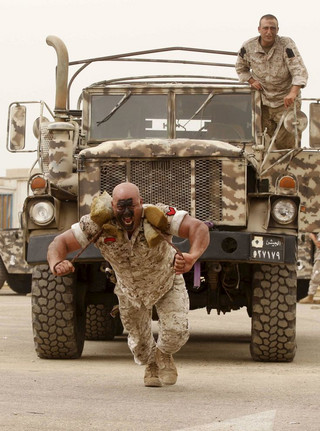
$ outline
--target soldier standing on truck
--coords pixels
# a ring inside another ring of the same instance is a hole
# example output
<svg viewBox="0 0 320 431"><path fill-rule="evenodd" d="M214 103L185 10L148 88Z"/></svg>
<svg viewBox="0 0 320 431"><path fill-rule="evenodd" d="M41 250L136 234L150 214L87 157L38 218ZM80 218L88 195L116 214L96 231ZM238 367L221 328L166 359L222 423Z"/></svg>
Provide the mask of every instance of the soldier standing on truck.
<svg viewBox="0 0 320 431"><path fill-rule="evenodd" d="M114 218L110 220L112 231L104 231L95 244L100 250L104 258L112 265L117 281L115 292L118 296L121 319L124 327L128 332L128 342L136 363L146 365L144 380L145 386L159 386L176 384L177 372L172 356L187 342L189 336L187 316L189 309L189 301L182 273L187 273L209 245L209 231L205 223L188 215L186 211L179 211L172 207L160 204L155 208L161 208L160 215L165 218L167 233L189 239L190 248L188 253L177 253L170 241L162 239L151 248L146 241L146 228L144 222L146 207L143 203L138 187L131 183L121 183L113 189L112 206ZM69 230L57 236L48 248L48 261L53 275L62 276L74 271L72 263L65 259L67 254L87 245L100 229L89 214L84 216ZM159 332L156 344L151 327L153 306L155 306L159 320Z"/></svg>
<svg viewBox="0 0 320 431"><path fill-rule="evenodd" d="M310 232L310 237L313 242L315 246L314 263L308 290L308 295L300 300L299 303L304 304L320 303L320 301L314 299L314 297L320 284L320 233L316 234Z"/></svg>
<svg viewBox="0 0 320 431"><path fill-rule="evenodd" d="M300 89L306 86L308 77L308 73L301 56L294 42L291 38L278 36L279 27L277 18L269 13L261 17L258 28L259 36L250 39L243 44L238 54L236 65L236 70L241 82L249 82L252 88L261 92L262 104L262 122L263 130L267 129L268 136L272 137L280 121L285 110L293 110L295 100L298 111L301 106L301 93ZM287 131L282 125L279 130L275 143L277 149L286 149L294 147L295 142L295 138L294 134Z"/></svg>

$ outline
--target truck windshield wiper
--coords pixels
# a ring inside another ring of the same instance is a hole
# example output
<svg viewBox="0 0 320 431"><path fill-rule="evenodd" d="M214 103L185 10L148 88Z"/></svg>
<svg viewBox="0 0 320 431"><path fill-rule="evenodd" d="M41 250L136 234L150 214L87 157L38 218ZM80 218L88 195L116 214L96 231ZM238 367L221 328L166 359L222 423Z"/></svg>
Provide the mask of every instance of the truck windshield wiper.
<svg viewBox="0 0 320 431"><path fill-rule="evenodd" d="M197 114L203 110L214 96L215 95L212 91L204 102L192 116L184 125L181 125L181 127L185 128L185 127Z"/></svg>
<svg viewBox="0 0 320 431"><path fill-rule="evenodd" d="M129 99L132 93L131 91L130 91L126 93L121 99L114 107L105 118L100 121L97 122L97 126L99 126L111 118L116 111Z"/></svg>

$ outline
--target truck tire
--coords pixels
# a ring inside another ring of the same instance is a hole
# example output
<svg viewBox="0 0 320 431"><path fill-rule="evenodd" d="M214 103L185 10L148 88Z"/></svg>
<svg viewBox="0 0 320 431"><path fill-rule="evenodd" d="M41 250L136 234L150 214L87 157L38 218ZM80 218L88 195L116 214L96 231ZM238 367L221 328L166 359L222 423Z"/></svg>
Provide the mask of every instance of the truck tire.
<svg viewBox="0 0 320 431"><path fill-rule="evenodd" d="M76 286L76 272L63 277L54 277L47 264L35 267L32 277L32 316L35 347L36 352L40 358L49 359L75 359L81 356L84 344L85 336L85 319L86 315L85 296L84 290L80 284Z"/></svg>
<svg viewBox="0 0 320 431"><path fill-rule="evenodd" d="M22 274L8 273L7 278L7 283L12 290L20 295L26 295L30 293L31 291L32 278L32 274Z"/></svg>
<svg viewBox="0 0 320 431"><path fill-rule="evenodd" d="M264 264L255 266L253 277L253 290L251 344L250 348L252 358L257 361L291 362L294 358L296 349L296 302L297 280L296 269L294 265L274 265Z"/></svg>
<svg viewBox="0 0 320 431"><path fill-rule="evenodd" d="M86 321L86 331L85 338L88 340L113 340L116 334L116 318L113 318L110 314L111 309L109 306L102 304L94 305L96 304L91 304L87 306Z"/></svg>
<svg viewBox="0 0 320 431"><path fill-rule="evenodd" d="M7 271L5 266L3 262L1 256L0 259L0 289L2 288L4 283L7 279Z"/></svg>

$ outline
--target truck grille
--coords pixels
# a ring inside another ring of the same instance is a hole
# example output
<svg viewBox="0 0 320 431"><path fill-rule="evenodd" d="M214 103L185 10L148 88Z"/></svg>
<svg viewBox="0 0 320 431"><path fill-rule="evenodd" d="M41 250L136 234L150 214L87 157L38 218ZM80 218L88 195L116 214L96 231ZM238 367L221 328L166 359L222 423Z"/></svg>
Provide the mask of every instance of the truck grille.
<svg viewBox="0 0 320 431"><path fill-rule="evenodd" d="M164 203L174 206L178 209L183 210L203 221L210 220L222 221L222 162L219 160L200 159L192 160L182 158L171 160L132 160L128 162L107 162L102 165L100 171L100 188L101 192L106 191L110 194L114 187L121 182L130 181L138 186L145 203Z"/></svg>

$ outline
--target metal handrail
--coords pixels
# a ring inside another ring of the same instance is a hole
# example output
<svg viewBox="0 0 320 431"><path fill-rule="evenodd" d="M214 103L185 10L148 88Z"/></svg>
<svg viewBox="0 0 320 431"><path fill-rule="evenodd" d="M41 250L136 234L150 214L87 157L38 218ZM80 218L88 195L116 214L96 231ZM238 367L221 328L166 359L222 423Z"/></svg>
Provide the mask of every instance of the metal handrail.
<svg viewBox="0 0 320 431"><path fill-rule="evenodd" d="M137 58L137 56L142 56L150 54L167 52L180 51L215 55L236 56L238 52L186 47L167 47L162 48L122 53L100 57L72 61L68 62L69 66L82 65L79 69L74 72L68 84L67 94L68 94L67 108L69 109L71 87L76 77L86 68L93 63L107 61L125 61L138 62L161 63L169 63L188 65L219 67L234 68L235 64L231 63L211 62L178 59L144 58ZM107 83L116 82L116 80L123 82L124 81L140 79L162 79L171 77L174 78L191 78L215 80L217 79L234 82L238 82L238 78L226 77L222 77L198 75L146 75L142 77L131 77L112 79L103 82Z"/></svg>

